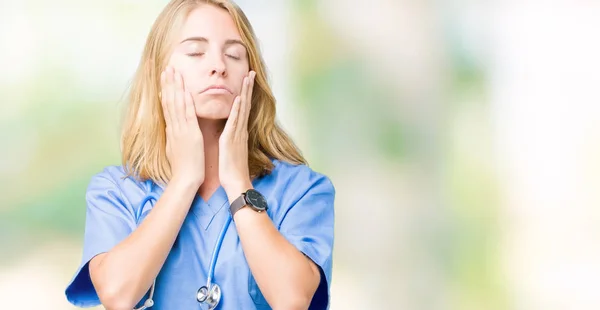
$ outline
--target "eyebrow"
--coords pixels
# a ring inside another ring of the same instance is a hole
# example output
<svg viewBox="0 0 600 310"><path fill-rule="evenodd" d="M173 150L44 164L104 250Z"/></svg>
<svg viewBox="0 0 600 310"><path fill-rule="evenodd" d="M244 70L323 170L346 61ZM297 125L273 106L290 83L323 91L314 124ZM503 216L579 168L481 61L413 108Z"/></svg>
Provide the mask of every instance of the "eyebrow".
<svg viewBox="0 0 600 310"><path fill-rule="evenodd" d="M185 42L188 41L206 42L210 42L209 41L207 38L203 37L188 37L180 42L180 44ZM225 45L232 45L237 44L241 45L245 48L247 48L245 44L240 40L236 39L229 39L225 41Z"/></svg>

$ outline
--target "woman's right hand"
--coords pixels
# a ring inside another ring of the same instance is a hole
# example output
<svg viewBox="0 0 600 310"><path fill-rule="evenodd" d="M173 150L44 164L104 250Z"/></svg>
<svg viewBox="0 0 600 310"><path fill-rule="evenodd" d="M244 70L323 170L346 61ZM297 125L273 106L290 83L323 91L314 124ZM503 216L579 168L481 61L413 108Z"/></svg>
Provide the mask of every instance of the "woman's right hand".
<svg viewBox="0 0 600 310"><path fill-rule="evenodd" d="M204 142L196 114L193 99L190 93L185 90L182 76L171 67L169 66L161 74L161 100L163 112L166 124L166 151L171 169L171 180L177 179L192 182L196 185L200 186L204 180L205 174Z"/></svg>

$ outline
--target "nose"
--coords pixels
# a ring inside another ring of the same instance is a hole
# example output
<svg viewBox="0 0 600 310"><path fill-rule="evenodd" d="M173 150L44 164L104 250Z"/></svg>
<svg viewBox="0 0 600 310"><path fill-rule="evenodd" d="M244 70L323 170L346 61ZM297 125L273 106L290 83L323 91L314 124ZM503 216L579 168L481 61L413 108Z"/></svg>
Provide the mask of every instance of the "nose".
<svg viewBox="0 0 600 310"><path fill-rule="evenodd" d="M226 65L222 56L222 55L217 54L215 53L211 60L210 75L213 76L218 75L216 76L221 76L223 77L227 75L227 72Z"/></svg>

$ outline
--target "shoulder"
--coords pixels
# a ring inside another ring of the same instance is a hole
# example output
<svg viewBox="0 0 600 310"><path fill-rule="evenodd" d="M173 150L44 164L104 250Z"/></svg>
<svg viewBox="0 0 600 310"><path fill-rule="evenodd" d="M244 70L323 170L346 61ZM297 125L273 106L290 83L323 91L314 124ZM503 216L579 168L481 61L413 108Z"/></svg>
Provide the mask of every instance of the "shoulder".
<svg viewBox="0 0 600 310"><path fill-rule="evenodd" d="M274 161L275 166L271 174L265 177L265 181L259 183L258 190L266 196L269 207L270 216L280 231L289 231L298 227L308 227L312 225L320 225L327 221L333 221L335 198L335 188L329 177L324 174L313 169L306 165L296 165L284 162Z"/></svg>
<svg viewBox="0 0 600 310"><path fill-rule="evenodd" d="M119 188L122 183L126 177L126 173L122 166L111 165L105 167L100 171L92 175L88 188L88 191L96 188L97 187L110 187Z"/></svg>
<svg viewBox="0 0 600 310"><path fill-rule="evenodd" d="M273 160L274 166L275 166L271 174L266 178L272 178L271 182L302 188L311 187L317 185L323 185L329 187L332 191L336 191L330 178L326 175L313 169L307 165L303 164L293 164L286 162L277 160Z"/></svg>
<svg viewBox="0 0 600 310"><path fill-rule="evenodd" d="M333 201L335 194L335 188L330 178L324 174L313 169L306 165L302 164L297 165L277 160L273 160L274 168L270 174L264 177L258 183L259 191L266 193L272 199L277 202L284 209L294 205L302 200L318 197L323 198L329 201Z"/></svg>
<svg viewBox="0 0 600 310"><path fill-rule="evenodd" d="M120 198L124 202L128 200L133 195L147 190L145 184L127 175L123 166L111 165L105 167L100 171L92 175L86 192L88 197L93 196L111 196L116 198Z"/></svg>

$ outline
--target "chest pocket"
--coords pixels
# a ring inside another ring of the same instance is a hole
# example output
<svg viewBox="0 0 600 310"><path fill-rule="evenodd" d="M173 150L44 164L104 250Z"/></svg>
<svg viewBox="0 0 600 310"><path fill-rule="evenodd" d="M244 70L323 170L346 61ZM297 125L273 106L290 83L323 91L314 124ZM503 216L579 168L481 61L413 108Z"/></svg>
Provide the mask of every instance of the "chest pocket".
<svg viewBox="0 0 600 310"><path fill-rule="evenodd" d="M256 309L261 310L270 310L271 308L264 297L250 271L248 279L248 292L252 299L256 307Z"/></svg>

